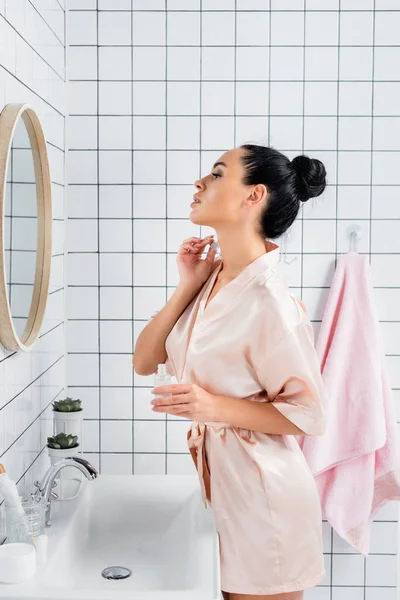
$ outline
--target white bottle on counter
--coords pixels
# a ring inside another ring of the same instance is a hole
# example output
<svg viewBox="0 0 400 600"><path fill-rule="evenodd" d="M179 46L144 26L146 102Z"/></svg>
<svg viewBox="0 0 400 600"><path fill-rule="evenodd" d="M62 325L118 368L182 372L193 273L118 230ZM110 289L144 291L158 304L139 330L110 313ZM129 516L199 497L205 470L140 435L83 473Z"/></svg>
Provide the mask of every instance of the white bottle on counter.
<svg viewBox="0 0 400 600"><path fill-rule="evenodd" d="M166 367L165 364L159 364L158 367L157 371L154 378L154 388L158 387L171 384L171 378L170 374L166 371ZM159 396L154 396L157 397L163 397L166 395L157 395Z"/></svg>

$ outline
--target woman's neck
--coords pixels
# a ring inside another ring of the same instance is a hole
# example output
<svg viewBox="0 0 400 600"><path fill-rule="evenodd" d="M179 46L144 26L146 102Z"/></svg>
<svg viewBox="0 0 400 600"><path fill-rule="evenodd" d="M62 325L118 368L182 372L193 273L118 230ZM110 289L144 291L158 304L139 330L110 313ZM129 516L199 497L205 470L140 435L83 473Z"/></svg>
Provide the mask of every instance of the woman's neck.
<svg viewBox="0 0 400 600"><path fill-rule="evenodd" d="M217 237L220 248L220 251L223 263L222 267L223 275L223 279L229 280L234 278L247 266L260 256L266 253L266 243L261 237L256 235L252 232L251 234L245 234L242 230L236 234L231 231L217 231Z"/></svg>

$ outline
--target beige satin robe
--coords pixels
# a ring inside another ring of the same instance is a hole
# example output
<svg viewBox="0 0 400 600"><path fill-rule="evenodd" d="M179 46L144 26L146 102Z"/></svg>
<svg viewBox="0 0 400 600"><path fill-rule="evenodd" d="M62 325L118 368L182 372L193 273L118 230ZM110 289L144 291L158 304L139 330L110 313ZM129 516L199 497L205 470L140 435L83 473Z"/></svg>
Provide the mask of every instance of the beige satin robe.
<svg viewBox="0 0 400 600"><path fill-rule="evenodd" d="M276 594L304 589L320 583L325 576L322 543L322 514L315 482L295 437L291 435L271 435L230 426L223 423L193 423L188 433L189 446L198 471L204 501L212 507L219 536L221 565L221 586L224 591L245 594ZM289 292L279 270L279 247L267 241L267 252L245 268L236 278L222 288L205 308L205 304L220 268L216 268L200 292L181 315L166 341L167 369L181 383L195 383L210 392L259 402L270 401L288 419L309 435L320 435L325 429L325 416L322 381L319 364L313 343L313 331L303 304Z"/></svg>

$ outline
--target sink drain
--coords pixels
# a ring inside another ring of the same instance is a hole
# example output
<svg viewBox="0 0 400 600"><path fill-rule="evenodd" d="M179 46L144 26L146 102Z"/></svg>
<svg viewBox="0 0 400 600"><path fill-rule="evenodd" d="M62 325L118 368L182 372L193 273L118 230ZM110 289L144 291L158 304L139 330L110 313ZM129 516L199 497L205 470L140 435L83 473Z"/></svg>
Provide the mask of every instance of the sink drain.
<svg viewBox="0 0 400 600"><path fill-rule="evenodd" d="M111 580L116 580L125 579L131 576L132 572L130 569L124 567L118 566L111 566L104 569L101 574L105 578Z"/></svg>

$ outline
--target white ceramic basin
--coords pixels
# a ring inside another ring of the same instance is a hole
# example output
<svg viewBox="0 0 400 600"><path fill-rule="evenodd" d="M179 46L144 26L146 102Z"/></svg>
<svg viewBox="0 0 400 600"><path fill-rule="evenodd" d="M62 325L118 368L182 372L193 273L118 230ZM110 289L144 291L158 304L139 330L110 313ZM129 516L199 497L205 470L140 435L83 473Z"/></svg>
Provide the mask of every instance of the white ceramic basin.
<svg viewBox="0 0 400 600"><path fill-rule="evenodd" d="M39 570L32 582L15 585L0 584L0 598L13 598L82 600L86 599L107 600L127 599L134 600L220 600L218 541L211 512L202 505L197 476L116 476L100 475L95 481L86 482L80 495L75 501L53 502L52 527L47 530L49 537L49 560L47 566ZM132 576L123 580L107 580L100 575L107 566L122 566L132 570Z"/></svg>

